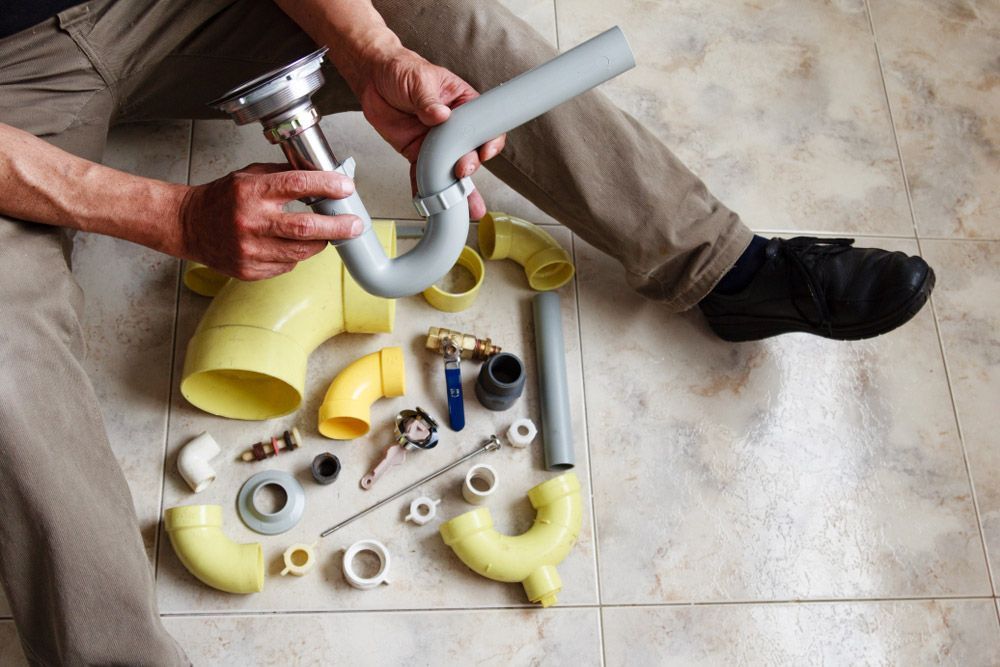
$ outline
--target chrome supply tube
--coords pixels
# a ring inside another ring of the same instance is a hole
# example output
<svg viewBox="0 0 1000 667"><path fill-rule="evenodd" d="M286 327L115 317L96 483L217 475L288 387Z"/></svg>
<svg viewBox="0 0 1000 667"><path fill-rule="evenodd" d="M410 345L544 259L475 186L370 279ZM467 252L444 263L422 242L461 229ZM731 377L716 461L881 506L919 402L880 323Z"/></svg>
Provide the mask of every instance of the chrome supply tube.
<svg viewBox="0 0 1000 667"><path fill-rule="evenodd" d="M466 241L469 223L468 186L454 178L454 166L460 157L493 138L522 125L549 110L634 67L634 57L621 30L617 26L487 92L455 110L447 122L429 131L416 162L417 199L429 212L424 235L412 250L396 258L387 257L373 232L369 216L357 192L345 199L309 202L314 211L330 215L350 213L360 217L366 227L359 237L334 243L352 277L369 293L391 299L416 294L438 281L454 266ZM337 171L354 177L353 159L338 163L318 124L319 116L309 99L324 81L319 69L324 49L250 82L212 103L240 124L260 121L270 142L280 144L291 166L302 169Z"/></svg>

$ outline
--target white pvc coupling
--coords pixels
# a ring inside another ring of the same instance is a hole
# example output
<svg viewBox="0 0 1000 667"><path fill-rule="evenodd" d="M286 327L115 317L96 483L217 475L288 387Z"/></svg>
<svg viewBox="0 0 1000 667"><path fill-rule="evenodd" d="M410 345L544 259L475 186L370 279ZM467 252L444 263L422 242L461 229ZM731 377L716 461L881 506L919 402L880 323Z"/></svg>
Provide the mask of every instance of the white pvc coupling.
<svg viewBox="0 0 1000 667"><path fill-rule="evenodd" d="M478 464L469 469L463 482L462 493L465 500L471 504L482 504L496 489L498 482L498 476L495 469L491 465L485 464Z"/></svg>
<svg viewBox="0 0 1000 667"><path fill-rule="evenodd" d="M350 546L345 552L343 560L343 571L345 579L351 586L361 590L369 590L377 587L382 584L388 584L388 574L390 566L390 555L385 545L376 540L362 540ZM354 560L360 552L371 552L379 559L379 569L372 577L365 577L359 574L354 568Z"/></svg>
<svg viewBox="0 0 1000 667"><path fill-rule="evenodd" d="M183 447L180 451L177 461L178 472L195 494L202 491L216 479L216 474L209 461L220 453L220 447L209 433L203 432Z"/></svg>

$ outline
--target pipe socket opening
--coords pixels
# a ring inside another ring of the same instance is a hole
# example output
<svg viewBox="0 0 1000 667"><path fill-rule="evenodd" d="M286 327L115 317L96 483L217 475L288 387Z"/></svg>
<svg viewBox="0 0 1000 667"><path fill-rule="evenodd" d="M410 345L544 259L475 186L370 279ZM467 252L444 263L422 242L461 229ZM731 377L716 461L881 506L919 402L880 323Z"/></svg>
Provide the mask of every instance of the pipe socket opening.
<svg viewBox="0 0 1000 667"><path fill-rule="evenodd" d="M254 492L252 501L256 511L263 515L272 516L284 509L288 502L288 496L283 487L273 483L268 483L257 488Z"/></svg>
<svg viewBox="0 0 1000 667"><path fill-rule="evenodd" d="M316 562L314 549L315 545L297 544L292 544L283 554L283 559L285 567L281 572L282 577L288 574L296 576L303 576L311 570Z"/></svg>
<svg viewBox="0 0 1000 667"><path fill-rule="evenodd" d="M487 464L478 464L470 469L466 475L462 490L464 499L471 504L481 504L495 491L498 483L498 476L495 469Z"/></svg>
<svg viewBox="0 0 1000 667"><path fill-rule="evenodd" d="M464 246L456 264L443 279L423 291L424 298L432 307L445 312L460 312L470 307L476 298L483 283L485 275L485 266L481 257L470 246Z"/></svg>
<svg viewBox="0 0 1000 667"><path fill-rule="evenodd" d="M300 406L302 396L294 386L280 378L255 371L230 369L204 371L193 374L184 379L182 391L187 400L196 406L204 406L207 411L232 418L248 420L263 420L290 413Z"/></svg>

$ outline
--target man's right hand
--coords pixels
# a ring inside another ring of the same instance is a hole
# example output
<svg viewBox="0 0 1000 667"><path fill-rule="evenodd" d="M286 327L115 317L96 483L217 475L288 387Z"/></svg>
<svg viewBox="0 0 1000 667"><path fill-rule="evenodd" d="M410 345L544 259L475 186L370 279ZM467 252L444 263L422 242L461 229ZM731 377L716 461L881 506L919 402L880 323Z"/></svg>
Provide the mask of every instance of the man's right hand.
<svg viewBox="0 0 1000 667"><path fill-rule="evenodd" d="M362 221L353 215L327 216L310 212L285 212L284 207L288 202L307 197L344 198L354 193L354 183L349 177L333 172L292 170L287 164L253 164L210 183L191 187L180 208L180 254L230 276L244 280L257 280L272 277L290 271L296 264L324 250L328 241L352 238L361 233Z"/></svg>

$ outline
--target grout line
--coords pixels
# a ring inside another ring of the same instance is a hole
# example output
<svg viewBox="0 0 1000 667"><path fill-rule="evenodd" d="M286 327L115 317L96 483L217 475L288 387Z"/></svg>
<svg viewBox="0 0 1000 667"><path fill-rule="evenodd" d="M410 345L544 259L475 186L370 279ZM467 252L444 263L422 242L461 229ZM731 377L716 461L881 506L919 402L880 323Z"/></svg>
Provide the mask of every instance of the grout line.
<svg viewBox="0 0 1000 667"><path fill-rule="evenodd" d="M161 485L159 499L159 508L157 516L157 528L154 539L154 559L153 577L155 585L159 567L160 541L161 530L160 525L160 518L163 514L167 471L167 454L170 435L170 420L172 413L176 364L177 341L180 315L180 306L182 282L184 267L182 260L178 260L175 293L175 309L171 340L171 349L166 417L162 450ZM187 169L186 182L189 186L191 182L194 130L194 126L196 121L192 120L190 126L188 151L187 156Z"/></svg>
<svg viewBox="0 0 1000 667"><path fill-rule="evenodd" d="M950 365L942 333L934 295L928 299L932 314L947 385L967 478L985 563L988 581L993 595L997 595L983 522L977 490L972 471L964 430L959 412L951 375ZM923 257L923 250L920 239L917 239L918 250ZM1000 623L1000 614L997 621Z"/></svg>
<svg viewBox="0 0 1000 667"><path fill-rule="evenodd" d="M865 7L868 17L873 39L873 45L883 90L884 97L889 118L893 141L895 146L905 193L913 229L913 238L918 238L918 231L909 182L907 173L895 124L895 116L887 85L884 68L878 41L877 32L875 26L874 17L871 11L869 0L865 0Z"/></svg>
<svg viewBox="0 0 1000 667"><path fill-rule="evenodd" d="M579 272L575 269L573 277L577 320L578 345L580 353L581 366L580 378L582 394L584 423L588 470L588 478L593 534L595 578L597 584L598 604L603 604L600 559L600 545L594 481L593 480L593 458L591 451L590 423L588 409L584 352L584 345L582 335L583 322L580 304L580 295ZM602 658L602 665L606 658L606 652L604 642L604 631L603 614L599 615L599 630ZM574 265L574 270L579 264L576 251L576 234L571 232L570 239Z"/></svg>
<svg viewBox="0 0 1000 667"><path fill-rule="evenodd" d="M552 4L554 21L555 32L556 42L556 50L561 52L560 43L559 19L558 10L558 0L552 0Z"/></svg>
<svg viewBox="0 0 1000 667"><path fill-rule="evenodd" d="M971 468L966 441L958 409L947 356L934 297L928 299L932 314L947 385L960 445L983 554L989 586L995 596L996 591L978 496ZM865 0L865 6L872 29L874 46L898 158L918 251L923 256L923 244L920 237L906 169L896 129L892 104L889 94L873 16L870 5L870 0Z"/></svg>
<svg viewBox="0 0 1000 667"><path fill-rule="evenodd" d="M697 602L681 601L650 603L628 603L597 605L593 604L561 604L546 611L581 610L715 607L739 607L795 605L913 603L948 601L964 602L981 601L995 602L997 598L989 595L955 596L847 598L782 599L766 600L734 600ZM538 606L516 605L502 605L490 607L448 607L426 608L415 607L349 609L250 610L232 610L163 612L159 615L164 618L237 617L259 617L319 615L328 616L355 614L381 614L434 613L441 614L459 612L465 613L474 612L486 613L500 611L531 611Z"/></svg>

